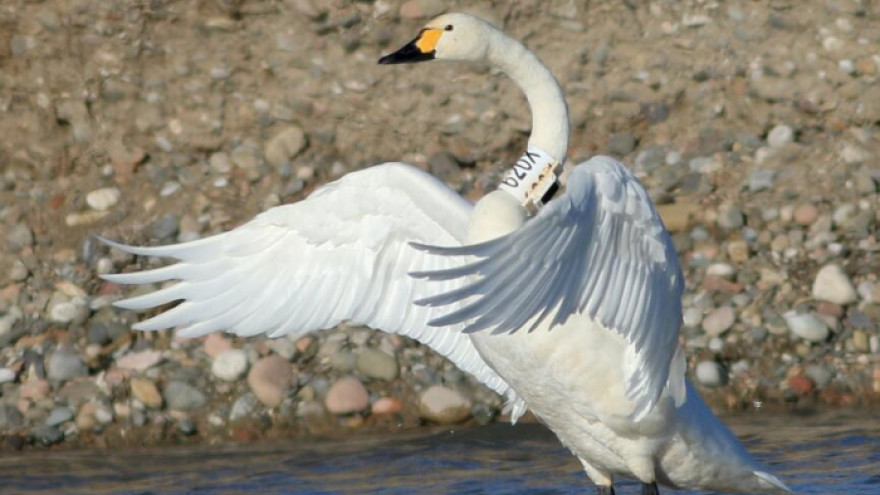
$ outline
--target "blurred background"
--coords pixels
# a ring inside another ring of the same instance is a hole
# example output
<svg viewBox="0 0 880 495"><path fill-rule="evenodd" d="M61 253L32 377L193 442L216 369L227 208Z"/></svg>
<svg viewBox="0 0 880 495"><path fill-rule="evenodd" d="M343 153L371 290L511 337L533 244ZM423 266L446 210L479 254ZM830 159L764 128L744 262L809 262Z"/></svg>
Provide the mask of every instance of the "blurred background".
<svg viewBox="0 0 880 495"><path fill-rule="evenodd" d="M618 157L634 170L654 198L679 250L687 282L683 338L688 347L689 372L717 412L810 411L831 408L871 408L880 396L880 262L877 221L880 214L880 6L867 0L655 0L470 2L449 0L142 0L4 0L0 6L0 405L0 450L55 444L114 447L395 431L424 424L482 424L504 419L499 398L427 349L405 339L351 327L302 339L176 339L169 333L137 334L129 326L142 317L109 307L113 300L156 288L124 289L96 278L99 273L134 270L151 264L97 244L94 234L134 244L163 244L195 239L238 226L266 208L301 199L315 187L351 171L387 161L405 161L430 171L473 200L483 195L524 150L531 122L526 102L512 82L486 67L435 62L406 66L377 66L376 59L411 40L429 17L451 10L477 13L526 43L555 72L567 94L573 126L571 165L599 153Z"/></svg>

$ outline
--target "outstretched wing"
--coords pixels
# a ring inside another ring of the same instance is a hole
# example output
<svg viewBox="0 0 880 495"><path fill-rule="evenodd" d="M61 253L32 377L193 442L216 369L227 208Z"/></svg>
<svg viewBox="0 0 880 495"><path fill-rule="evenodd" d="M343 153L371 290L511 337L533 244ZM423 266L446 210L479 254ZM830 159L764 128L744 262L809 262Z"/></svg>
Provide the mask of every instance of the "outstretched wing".
<svg viewBox="0 0 880 495"><path fill-rule="evenodd" d="M441 354L513 403L514 413L524 408L507 383L485 363L460 325L436 329L427 323L441 314L435 309L412 305L414 298L454 289L458 282L450 281L438 287L407 277L409 271L446 269L455 265L454 260L427 255L412 248L407 242L414 241L459 245L464 237L472 205L434 177L406 164L388 163L349 174L315 191L306 200L270 209L236 229L197 241L158 247L134 247L101 240L121 250L138 255L176 258L178 263L161 268L139 272L103 276L109 281L124 284L142 284L178 280L175 284L152 293L116 302L117 307L140 311L180 300L181 304L133 326L137 330L152 330L177 327L180 336L194 337L221 330L243 336L263 334L275 337L290 333L300 335L347 321L414 338Z"/></svg>
<svg viewBox="0 0 880 495"><path fill-rule="evenodd" d="M644 188L632 174L618 162L608 157L596 157L572 170L564 195L551 202L520 229L503 237L475 245L446 247L415 245L419 249L439 256L474 256L476 261L450 269L422 271L412 274L415 278L446 282L450 280L468 280L467 284L441 294L424 298L416 303L429 307L451 306L446 315L432 320L431 325L465 324L465 332L490 330L496 333L531 330L543 323L551 327L565 322L574 313L585 313L607 328L620 333L629 344L624 365L627 397L635 403L634 418L640 419L650 411L667 385L679 405L685 399L683 359L678 349L683 278L674 247Z"/></svg>

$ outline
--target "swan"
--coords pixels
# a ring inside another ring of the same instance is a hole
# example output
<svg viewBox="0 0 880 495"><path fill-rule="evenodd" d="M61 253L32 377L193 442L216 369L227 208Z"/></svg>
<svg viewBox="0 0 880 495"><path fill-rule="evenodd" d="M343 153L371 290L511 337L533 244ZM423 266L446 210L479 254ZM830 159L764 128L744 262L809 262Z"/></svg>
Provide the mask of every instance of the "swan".
<svg viewBox="0 0 880 495"><path fill-rule="evenodd" d="M579 460L600 495L614 494L613 481L622 476L640 481L643 494L658 494L658 484L675 488L761 494L791 493L785 484L762 468L706 405L685 375L686 366L679 340L683 278L673 244L643 186L620 162L608 157L595 157L571 169L564 193L551 200L558 186L556 174L567 155L569 133L567 106L560 86L548 68L525 46L479 18L454 12L429 21L412 41L378 61L384 65L434 60L487 62L507 75L523 89L532 111L532 130L526 152L506 174L498 188L473 205L434 177L408 164L388 163L353 172L316 190L301 202L271 208L237 229L195 241L156 247L129 246L103 239L109 245L134 255L176 258L176 264L139 272L103 275L106 280L121 284L177 282L160 290L114 303L121 308L138 311L180 300L179 305L132 326L139 331L176 327L178 335L191 338L222 330L242 336L304 334L347 321L410 337L429 346L505 398L513 423L529 408Z"/></svg>

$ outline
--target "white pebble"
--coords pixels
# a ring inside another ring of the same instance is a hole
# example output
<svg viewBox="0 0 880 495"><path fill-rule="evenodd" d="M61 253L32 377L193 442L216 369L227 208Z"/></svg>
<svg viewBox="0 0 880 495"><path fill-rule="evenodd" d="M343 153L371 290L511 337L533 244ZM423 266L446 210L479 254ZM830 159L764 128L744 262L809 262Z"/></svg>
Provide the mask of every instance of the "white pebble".
<svg viewBox="0 0 880 495"><path fill-rule="evenodd" d="M212 371L213 375L225 381L235 381L241 378L247 370L248 363L247 354L243 351L239 349L231 349L222 353L215 358L212 364Z"/></svg>
<svg viewBox="0 0 880 495"><path fill-rule="evenodd" d="M701 361L696 367L695 374L698 381L700 384L710 387L715 387L723 385L726 380L726 374L723 368L717 363L713 361Z"/></svg>
<svg viewBox="0 0 880 495"><path fill-rule="evenodd" d="M0 384L6 383L14 381L16 377L16 373L12 370L7 368L0 368Z"/></svg>
<svg viewBox="0 0 880 495"><path fill-rule="evenodd" d="M838 264L830 264L820 268L813 285L812 294L815 299L827 301L839 305L845 305L853 303L858 300L858 294L850 279Z"/></svg>
<svg viewBox="0 0 880 495"><path fill-rule="evenodd" d="M105 211L118 203L121 195L120 191L114 187L109 187L90 191L86 197L86 203L93 209L99 211Z"/></svg>
<svg viewBox="0 0 880 495"><path fill-rule="evenodd" d="M824 342L827 338L829 334L829 329L826 323L814 315L808 313L800 314L790 312L783 315L791 331L798 337L813 342Z"/></svg>
<svg viewBox="0 0 880 495"><path fill-rule="evenodd" d="M786 125L777 125L768 133L767 142L770 147L776 149L782 148L794 141L794 132L792 128Z"/></svg>

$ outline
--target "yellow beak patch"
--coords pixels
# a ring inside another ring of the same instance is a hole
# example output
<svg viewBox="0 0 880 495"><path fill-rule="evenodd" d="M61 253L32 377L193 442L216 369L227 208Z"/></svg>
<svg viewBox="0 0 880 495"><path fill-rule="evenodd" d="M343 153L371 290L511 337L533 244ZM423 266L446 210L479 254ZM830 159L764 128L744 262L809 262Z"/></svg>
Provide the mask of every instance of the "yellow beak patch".
<svg viewBox="0 0 880 495"><path fill-rule="evenodd" d="M433 52L438 41L443 32L441 29L424 29L420 34L418 39L415 44L422 54Z"/></svg>

